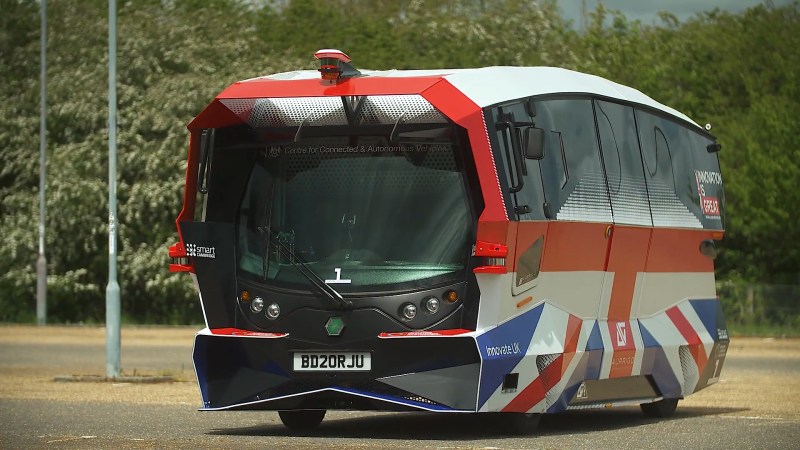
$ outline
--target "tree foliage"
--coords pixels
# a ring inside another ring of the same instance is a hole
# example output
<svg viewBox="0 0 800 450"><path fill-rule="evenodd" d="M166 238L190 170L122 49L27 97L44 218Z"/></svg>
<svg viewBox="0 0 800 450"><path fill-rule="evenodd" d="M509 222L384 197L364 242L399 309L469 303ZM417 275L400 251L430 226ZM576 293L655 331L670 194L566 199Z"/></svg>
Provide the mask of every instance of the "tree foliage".
<svg viewBox="0 0 800 450"><path fill-rule="evenodd" d="M358 67L376 69L475 67L491 65L555 65L597 74L636 88L704 123L710 122L724 147L721 157L726 184L727 236L718 266L718 277L796 284L800 278L800 237L797 181L800 177L800 51L800 6L757 6L737 15L714 10L682 23L665 13L658 25L643 25L601 5L589 15L586 28L577 32L561 16L555 1L410 0L400 1L339 0L333 1L151 0L121 3L118 19L118 152L119 262L124 314L129 320L174 323L202 320L188 277L167 272L167 246L177 240L173 220L181 206L187 143L186 125L218 92L233 81L274 72L315 67L311 53L323 47L341 48L350 54ZM48 4L48 143L46 239L48 263L48 306L50 321L102 321L107 270L107 2L83 0ZM36 0L0 0L0 95L7 100L0 105L0 261L0 320L31 320L34 312L38 201L39 6Z"/></svg>

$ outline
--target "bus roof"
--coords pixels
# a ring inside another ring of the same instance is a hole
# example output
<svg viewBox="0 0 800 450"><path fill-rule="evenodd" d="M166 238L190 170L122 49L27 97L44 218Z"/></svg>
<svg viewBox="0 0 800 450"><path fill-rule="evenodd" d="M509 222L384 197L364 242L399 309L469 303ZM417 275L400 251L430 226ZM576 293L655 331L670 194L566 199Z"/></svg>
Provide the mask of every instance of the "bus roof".
<svg viewBox="0 0 800 450"><path fill-rule="evenodd" d="M517 99L534 96L553 94L590 94L647 106L661 111L701 128L698 124L684 114L655 100L635 89L597 76L561 68L551 67L521 67L495 66L482 68L422 70L391 70L383 71L361 70L361 75L378 78L440 77L446 80L481 108ZM245 80L239 83L269 80L281 81L319 79L320 75L317 70L303 70L277 74Z"/></svg>

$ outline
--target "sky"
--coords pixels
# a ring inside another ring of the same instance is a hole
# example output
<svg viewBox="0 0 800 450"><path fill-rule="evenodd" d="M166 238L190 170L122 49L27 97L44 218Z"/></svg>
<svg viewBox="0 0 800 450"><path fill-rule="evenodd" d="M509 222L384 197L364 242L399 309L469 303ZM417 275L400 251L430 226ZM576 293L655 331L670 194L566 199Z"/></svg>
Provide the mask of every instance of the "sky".
<svg viewBox="0 0 800 450"><path fill-rule="evenodd" d="M717 8L735 13L765 2L761 0L629 0L585 0L586 11L593 11L598 3L600 1L609 9L618 10L625 14L629 19L638 20L645 24L654 24L658 11L667 11L675 15L680 21L684 21L703 11L709 11ZM566 18L572 21L576 29L580 23L581 0L558 0L558 4ZM790 4L793 0L773 0L769 3L779 6Z"/></svg>

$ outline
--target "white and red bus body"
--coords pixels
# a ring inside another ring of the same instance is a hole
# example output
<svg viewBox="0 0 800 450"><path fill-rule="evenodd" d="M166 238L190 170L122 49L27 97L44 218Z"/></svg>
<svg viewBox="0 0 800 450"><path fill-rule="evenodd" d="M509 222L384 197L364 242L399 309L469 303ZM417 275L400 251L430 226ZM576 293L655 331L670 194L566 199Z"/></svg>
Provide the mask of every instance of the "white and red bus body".
<svg viewBox="0 0 800 450"><path fill-rule="evenodd" d="M686 116L633 89L590 75L549 67L490 67L453 70L367 71L347 79L321 80L318 71L291 72L237 82L225 90L188 125L191 135L183 210L177 220L181 241L170 249L173 271L191 271L199 291L207 327L195 337L194 361L205 410L249 409L284 410L337 409L541 413L618 404L669 404L718 381L729 340L714 282L714 241L722 238L722 181L714 138ZM539 142L543 155L528 154Z"/></svg>

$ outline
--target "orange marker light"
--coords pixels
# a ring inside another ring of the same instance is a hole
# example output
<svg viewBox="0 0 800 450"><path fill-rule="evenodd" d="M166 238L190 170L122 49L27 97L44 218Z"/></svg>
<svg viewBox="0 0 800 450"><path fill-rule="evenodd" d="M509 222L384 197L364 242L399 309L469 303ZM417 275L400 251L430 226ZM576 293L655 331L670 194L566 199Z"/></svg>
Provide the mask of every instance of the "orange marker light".
<svg viewBox="0 0 800 450"><path fill-rule="evenodd" d="M444 299L451 303L456 303L454 302L458 301L459 297L456 291L452 290L448 290L444 295Z"/></svg>
<svg viewBox="0 0 800 450"><path fill-rule="evenodd" d="M517 308L520 308L526 305L532 301L533 300L532 297L529 296L520 301L516 304Z"/></svg>
<svg viewBox="0 0 800 450"><path fill-rule="evenodd" d="M248 302L250 299L250 295L249 291L245 290L241 292L241 300L245 302Z"/></svg>

